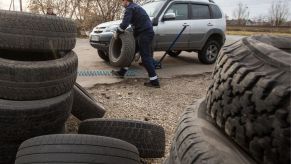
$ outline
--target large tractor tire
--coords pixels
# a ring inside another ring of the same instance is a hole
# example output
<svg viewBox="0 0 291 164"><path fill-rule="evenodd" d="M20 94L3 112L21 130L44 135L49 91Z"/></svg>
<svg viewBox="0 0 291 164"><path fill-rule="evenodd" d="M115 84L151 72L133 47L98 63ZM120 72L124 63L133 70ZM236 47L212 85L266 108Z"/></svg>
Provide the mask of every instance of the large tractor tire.
<svg viewBox="0 0 291 164"><path fill-rule="evenodd" d="M178 125L172 145L170 155L163 164L229 164L255 164L254 160L253 160L241 149L223 134L213 123L208 117L206 110L206 103L201 99L194 103L193 105L186 108L179 121Z"/></svg>
<svg viewBox="0 0 291 164"><path fill-rule="evenodd" d="M272 164L270 163L290 164L290 123L291 117L290 113L291 75L291 37L279 37L262 35L264 36L256 36L245 38L231 45L224 47L217 61L213 75L213 82L209 88L207 95L207 111L218 125L221 128L238 144L252 155L258 162Z"/></svg>

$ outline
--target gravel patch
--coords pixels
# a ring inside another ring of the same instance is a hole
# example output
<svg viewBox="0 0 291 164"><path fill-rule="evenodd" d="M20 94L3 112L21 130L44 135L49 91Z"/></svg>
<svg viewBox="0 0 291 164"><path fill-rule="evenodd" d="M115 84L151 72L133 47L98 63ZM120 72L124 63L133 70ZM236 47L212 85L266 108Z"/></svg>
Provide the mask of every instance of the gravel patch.
<svg viewBox="0 0 291 164"><path fill-rule="evenodd" d="M191 104L197 99L203 98L206 94L207 88L210 83L210 79L211 73L201 75L176 77L169 79L161 79L161 89L149 88L143 86L144 79L126 79L119 83L97 85L91 88L87 89L96 99L100 103L104 106L107 111L105 117L106 118L116 118L147 121L158 124L164 127L166 134L166 156L168 156L172 139L176 128L179 117L185 108ZM67 131L74 134L77 130L77 126L79 122L77 119L72 117L67 123ZM162 163L164 159L151 159L146 161L146 163L154 164L158 164Z"/></svg>

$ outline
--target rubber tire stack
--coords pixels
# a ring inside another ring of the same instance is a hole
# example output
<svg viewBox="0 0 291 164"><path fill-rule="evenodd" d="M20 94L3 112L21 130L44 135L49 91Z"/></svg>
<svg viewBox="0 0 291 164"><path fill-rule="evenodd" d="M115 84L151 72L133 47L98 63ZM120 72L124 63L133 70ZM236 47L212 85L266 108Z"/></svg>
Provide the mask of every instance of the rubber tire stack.
<svg viewBox="0 0 291 164"><path fill-rule="evenodd" d="M76 54L71 51L75 45L77 32L75 23L71 20L59 17L38 15L0 10L0 75L0 127L1 131L0 138L0 164L13 164L17 149L22 142L33 137L42 135L51 134L63 133L64 125L70 114L73 103L73 94L72 90L77 76L78 59Z"/></svg>
<svg viewBox="0 0 291 164"><path fill-rule="evenodd" d="M279 37L262 35L264 36L256 36L245 38L233 44L223 48L218 58L213 75L213 81L209 88L207 95L207 111L220 128L255 159L260 163L264 163L273 164L277 163L284 164L290 164L290 125L291 115L290 111L291 81L291 37Z"/></svg>

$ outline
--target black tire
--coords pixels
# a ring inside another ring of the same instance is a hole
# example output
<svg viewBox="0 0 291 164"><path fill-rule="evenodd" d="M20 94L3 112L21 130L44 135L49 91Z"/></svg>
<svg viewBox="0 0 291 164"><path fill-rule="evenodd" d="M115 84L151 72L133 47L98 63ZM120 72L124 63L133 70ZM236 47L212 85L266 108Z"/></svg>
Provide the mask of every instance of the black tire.
<svg viewBox="0 0 291 164"><path fill-rule="evenodd" d="M0 164L14 164L18 148L19 147L21 143L11 142L1 142L0 140Z"/></svg>
<svg viewBox="0 0 291 164"><path fill-rule="evenodd" d="M71 20L64 18L52 16L41 15L33 14L22 12L16 12L12 11L0 10L0 16L1 20L0 25L0 49L13 50L23 51L38 52L49 52L64 51L68 51L72 50L75 46L76 42L77 30L75 23Z"/></svg>
<svg viewBox="0 0 291 164"><path fill-rule="evenodd" d="M97 50L98 54L100 58L107 62L109 62L109 56L108 52L107 52L103 50Z"/></svg>
<svg viewBox="0 0 291 164"><path fill-rule="evenodd" d="M112 66L121 67L126 67L130 66L135 56L135 48L136 44L132 32L125 31L123 34L120 34L118 39L114 39L116 38L112 37L109 47L109 55L110 63Z"/></svg>
<svg viewBox="0 0 291 164"><path fill-rule="evenodd" d="M160 126L146 122L127 120L100 119L92 119L84 121L80 124L78 133L83 134L88 134L106 136L120 139L128 142L134 145L138 148L141 158L159 158L164 156L165 148L165 134L164 129Z"/></svg>
<svg viewBox="0 0 291 164"><path fill-rule="evenodd" d="M245 38L229 46L222 49L213 74L213 82L209 88L207 95L207 110L219 127L220 127L241 146L253 156L258 162L265 163L273 163L290 164L290 108L291 80L291 54L283 51L277 48L287 49L291 50L291 37L285 37L257 36ZM266 44L260 41L262 38L266 43L279 42L285 42L279 46L287 46L275 48L276 44Z"/></svg>
<svg viewBox="0 0 291 164"><path fill-rule="evenodd" d="M49 98L53 97L58 96L71 90L76 80L77 76L78 59L76 54L71 51L61 57L57 59L52 59L52 55L48 54L38 58L37 54L31 53L23 54L21 55L14 52L6 52L0 56L0 98L10 100L17 100L21 101L26 100L37 100ZM18 61L20 60L28 60L26 61Z"/></svg>
<svg viewBox="0 0 291 164"><path fill-rule="evenodd" d="M104 107L97 103L97 101L82 87L78 84L76 83L74 87L74 101L71 113L77 118L82 121L87 119L96 118L102 118L106 112Z"/></svg>
<svg viewBox="0 0 291 164"><path fill-rule="evenodd" d="M205 45L202 50L198 52L198 58L201 63L206 64L211 64L215 63L216 60L222 45L217 41L210 38Z"/></svg>
<svg viewBox="0 0 291 164"><path fill-rule="evenodd" d="M64 125L66 121L70 115L71 110L73 101L73 94L70 92L66 93L66 94L53 98L41 100L29 101L16 101L4 100L0 99L0 127L1 131L0 136L0 141L12 141L21 142L30 138L37 136L49 134L56 134L62 132Z"/></svg>
<svg viewBox="0 0 291 164"><path fill-rule="evenodd" d="M181 53L183 51L173 50L169 52L168 51L169 56L174 57L178 57Z"/></svg>
<svg viewBox="0 0 291 164"><path fill-rule="evenodd" d="M175 135L170 154L165 164L203 164L201 163L210 164L250 164L255 163L250 157L241 150L226 137L224 135L221 131L208 120L206 112L206 105L204 101L200 100L193 105L187 108L180 119Z"/></svg>
<svg viewBox="0 0 291 164"><path fill-rule="evenodd" d="M136 147L124 141L112 138L99 136L83 135L78 135L72 134L70 135L52 135L44 136L33 138L22 143L18 151L16 159L15 164L25 164L29 163L48 164L48 163L61 164L67 163L74 164L72 163L81 164L120 164L140 164L140 160L138 151Z"/></svg>

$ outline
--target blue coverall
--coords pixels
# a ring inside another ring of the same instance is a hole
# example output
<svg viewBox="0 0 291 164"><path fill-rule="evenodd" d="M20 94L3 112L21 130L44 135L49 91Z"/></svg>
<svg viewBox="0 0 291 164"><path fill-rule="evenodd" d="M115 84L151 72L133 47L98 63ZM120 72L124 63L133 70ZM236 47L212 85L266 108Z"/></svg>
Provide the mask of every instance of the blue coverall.
<svg viewBox="0 0 291 164"><path fill-rule="evenodd" d="M154 61L151 55L151 47L154 36L154 33L152 23L149 17L144 9L140 6L134 3L130 3L126 8L122 22L119 27L118 29L119 31L123 31L130 25L132 26L134 34L134 36L138 44L138 48L141 56L143 65L147 71L151 80L156 80L158 79L157 75L155 71Z"/></svg>

